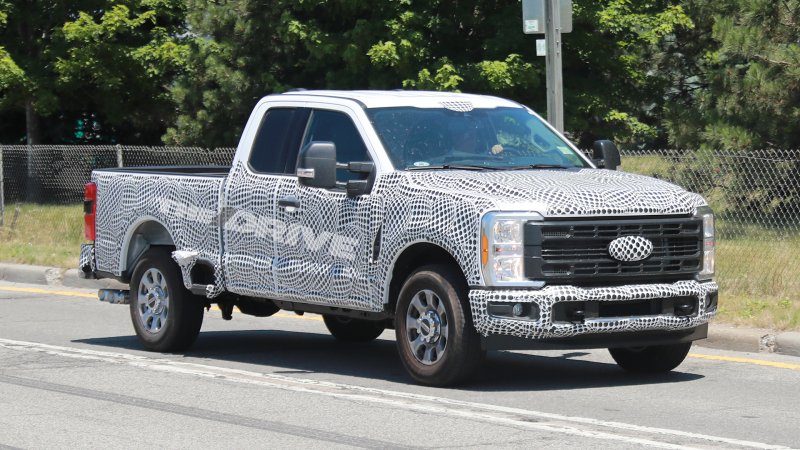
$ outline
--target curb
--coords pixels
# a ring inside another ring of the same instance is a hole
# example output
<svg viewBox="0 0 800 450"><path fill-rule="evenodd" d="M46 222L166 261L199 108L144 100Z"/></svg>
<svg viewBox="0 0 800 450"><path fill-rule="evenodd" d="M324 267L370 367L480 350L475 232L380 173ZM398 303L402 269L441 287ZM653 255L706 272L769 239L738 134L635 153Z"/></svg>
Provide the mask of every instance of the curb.
<svg viewBox="0 0 800 450"><path fill-rule="evenodd" d="M41 266L27 265L4 263L0 263L0 280L19 283L36 284L58 287L65 287L89 289L127 289L127 286L115 280L110 279L96 280L89 280L80 278L77 269L70 269L56 268Z"/></svg>
<svg viewBox="0 0 800 450"><path fill-rule="evenodd" d="M713 323L709 328L708 338L697 342L700 347L755 353L773 353L791 356L800 356L800 332L782 332L766 329L743 328L722 324Z"/></svg>
<svg viewBox="0 0 800 450"><path fill-rule="evenodd" d="M773 353L800 357L800 332L779 332L772 330L763 329L741 328L712 322L709 328L708 338L697 342L698 346L709 348L754 353ZM111 279L95 280L88 280L79 278L77 269L64 269L40 266L0 263L0 280L19 283L36 284L58 287L65 287L89 289L128 289L127 285Z"/></svg>

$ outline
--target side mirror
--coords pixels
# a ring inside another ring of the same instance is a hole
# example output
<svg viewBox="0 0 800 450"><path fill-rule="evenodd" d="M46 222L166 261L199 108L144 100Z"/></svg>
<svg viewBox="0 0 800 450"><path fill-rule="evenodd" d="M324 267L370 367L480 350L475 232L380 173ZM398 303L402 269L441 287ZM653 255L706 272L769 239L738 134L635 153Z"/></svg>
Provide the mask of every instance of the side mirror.
<svg viewBox="0 0 800 450"><path fill-rule="evenodd" d="M349 180L346 185L347 196L352 198L369 193L374 182L374 163L370 162L351 162L346 165L347 170L354 173L369 174L368 178L364 180Z"/></svg>
<svg viewBox="0 0 800 450"><path fill-rule="evenodd" d="M301 151L299 165L296 173L300 183L306 186L332 189L337 187L336 178L336 170L337 168L335 144L331 142L312 142Z"/></svg>
<svg viewBox="0 0 800 450"><path fill-rule="evenodd" d="M621 159L618 148L616 146L611 140L598 140L593 143L593 163L599 168L603 168L611 170L617 170L621 164Z"/></svg>

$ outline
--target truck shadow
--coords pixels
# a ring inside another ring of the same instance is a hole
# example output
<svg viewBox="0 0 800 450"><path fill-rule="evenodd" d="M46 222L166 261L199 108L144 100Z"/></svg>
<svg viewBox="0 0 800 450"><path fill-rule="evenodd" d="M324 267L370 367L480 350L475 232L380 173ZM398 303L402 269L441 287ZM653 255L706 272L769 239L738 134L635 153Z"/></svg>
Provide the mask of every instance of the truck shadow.
<svg viewBox="0 0 800 450"><path fill-rule="evenodd" d="M341 375L369 379L377 379L399 383L414 383L403 368L396 349L394 340L382 338L372 342L362 344L342 343L325 334L272 330L243 330L239 331L204 331L190 350L182 354L187 357L264 366L267 373L294 374L315 373ZM609 358L607 363L576 359L588 354L590 351L550 351L533 353L491 352L472 381L457 388L468 391L540 391L645 385L694 381L704 377L699 374L678 371L653 375L634 375L621 370ZM100 347L143 351L137 339L133 335L75 340L76 342ZM260 370L246 366L245 370Z"/></svg>

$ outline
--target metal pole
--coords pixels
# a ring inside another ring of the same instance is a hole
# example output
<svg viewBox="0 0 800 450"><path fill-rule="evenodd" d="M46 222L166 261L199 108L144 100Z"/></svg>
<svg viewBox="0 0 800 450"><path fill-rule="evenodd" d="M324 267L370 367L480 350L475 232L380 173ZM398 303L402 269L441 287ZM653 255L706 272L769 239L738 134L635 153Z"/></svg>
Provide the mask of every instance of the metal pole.
<svg viewBox="0 0 800 450"><path fill-rule="evenodd" d="M4 173L3 158L4 146L0 145L0 226L4 226Z"/></svg>
<svg viewBox="0 0 800 450"><path fill-rule="evenodd" d="M546 58L546 69L548 116L548 121L560 132L564 132L563 93L561 39L561 24L559 0L545 0L545 9L546 21L545 38L547 47Z"/></svg>
<svg viewBox="0 0 800 450"><path fill-rule="evenodd" d="M123 157L122 148L120 144L117 144L116 146L117 162L117 167L122 169L123 165Z"/></svg>

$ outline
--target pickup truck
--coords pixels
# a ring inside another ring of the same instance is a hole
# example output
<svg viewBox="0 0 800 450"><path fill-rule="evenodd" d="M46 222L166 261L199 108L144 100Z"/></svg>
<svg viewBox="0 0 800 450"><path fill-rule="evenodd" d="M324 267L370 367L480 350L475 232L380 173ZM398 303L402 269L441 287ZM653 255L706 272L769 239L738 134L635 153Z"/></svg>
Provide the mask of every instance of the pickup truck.
<svg viewBox="0 0 800 450"><path fill-rule="evenodd" d="M144 348L165 353L189 348L198 335L206 308L216 303L227 320L234 311L265 318L280 310L321 314L331 335L343 341L369 341L394 328L400 359L412 378L427 385L451 385L465 380L481 362L486 350L606 348L621 368L638 372L668 372L683 362L693 341L707 337L708 322L716 315L718 287L714 279L715 251L714 216L704 198L668 182L619 171L620 155L612 141L596 141L590 159L528 107L497 97L456 93L396 91L295 91L263 97L256 105L244 129L231 167L149 167L95 170L86 188L84 205L87 243L81 248L80 270L84 278L113 278L130 285L130 291L99 290L101 300L128 304L135 331Z"/></svg>

